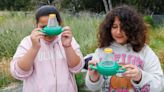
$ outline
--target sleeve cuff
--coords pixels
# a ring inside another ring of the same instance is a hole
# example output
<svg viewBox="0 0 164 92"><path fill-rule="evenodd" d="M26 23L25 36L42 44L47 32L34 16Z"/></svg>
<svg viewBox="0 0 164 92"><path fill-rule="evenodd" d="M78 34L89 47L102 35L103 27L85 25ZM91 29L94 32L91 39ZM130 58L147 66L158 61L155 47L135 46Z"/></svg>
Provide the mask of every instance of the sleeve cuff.
<svg viewBox="0 0 164 92"><path fill-rule="evenodd" d="M77 54L80 58L80 60L79 64L72 68L69 68L69 70L73 73L77 73L81 71L84 66L84 60L82 54L77 53Z"/></svg>
<svg viewBox="0 0 164 92"><path fill-rule="evenodd" d="M140 69L142 76L141 80L138 84L136 83L135 83L132 79L131 82L135 87L142 87L143 85L143 80L145 80L143 71L141 70Z"/></svg>
<svg viewBox="0 0 164 92"><path fill-rule="evenodd" d="M83 67L82 61L80 61L78 65L72 68L69 68L70 71L74 73L76 73L80 72Z"/></svg>
<svg viewBox="0 0 164 92"><path fill-rule="evenodd" d="M15 65L14 69L15 67L14 71L15 69L15 75L20 78L24 78L30 76L31 75L33 71L33 66L29 71L25 71L20 68L17 63L18 62L14 62L14 67Z"/></svg>
<svg viewBox="0 0 164 92"><path fill-rule="evenodd" d="M136 83L132 80L131 79L131 84L132 82L133 86L138 87L143 87L146 83L148 81L144 81L147 80L148 77L147 76L151 77L148 75L147 74L147 73L142 70L140 70L142 75L142 79L141 80L138 84Z"/></svg>
<svg viewBox="0 0 164 92"><path fill-rule="evenodd" d="M103 83L103 76L100 76L99 80L97 82L93 82L90 80L88 72L87 71L86 80L86 86L87 86L89 90L96 91L97 90L101 90Z"/></svg>

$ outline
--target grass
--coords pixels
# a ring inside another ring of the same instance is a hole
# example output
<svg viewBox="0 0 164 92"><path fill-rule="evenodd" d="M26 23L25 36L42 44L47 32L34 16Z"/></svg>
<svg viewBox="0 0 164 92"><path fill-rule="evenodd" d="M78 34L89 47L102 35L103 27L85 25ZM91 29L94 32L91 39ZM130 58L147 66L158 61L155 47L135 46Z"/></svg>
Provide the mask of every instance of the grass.
<svg viewBox="0 0 164 92"><path fill-rule="evenodd" d="M30 34L30 33L35 27L34 15L31 11L31 14L26 15L22 12L7 12L2 11L4 12L0 12L0 59L0 87L3 87L11 83L16 81L11 76L9 72L9 63L11 59L11 58L15 52L18 45L23 37ZM84 56L95 51L96 45L97 39L96 41L96 36L99 23L101 22L104 17L104 16L97 15L93 15L89 13L81 13L77 15L72 15L68 13L63 13L61 14L64 22L64 25L68 25L71 26L73 33L74 36L77 41L80 45L81 47L81 51L82 51ZM161 27L154 29L149 32L150 34L150 42L149 44L150 46L155 52L159 57L161 61L161 65L163 68L164 70L164 27ZM84 86L84 78L85 78L83 74L79 73L76 77L78 85L78 87L80 87Z"/></svg>
<svg viewBox="0 0 164 92"><path fill-rule="evenodd" d="M97 16L96 18L96 16L92 16L87 13L84 13L75 17L73 16L69 16L65 15L63 16L64 18L65 25L68 25L72 27L73 32L74 36L80 45L81 47L81 49L83 53L83 55L85 55L89 53L91 53L95 50L96 46L96 41L97 43L96 37L98 26L102 18L102 17Z"/></svg>
<svg viewBox="0 0 164 92"><path fill-rule="evenodd" d="M161 64L161 65L164 71L164 27L159 27L157 28L153 29L155 30L150 31L149 36L150 34L149 39L150 40L149 43L150 46L157 55L159 57Z"/></svg>
<svg viewBox="0 0 164 92"><path fill-rule="evenodd" d="M1 68L0 73L0 77L1 75L0 80L0 88L3 87L4 87L9 84L13 82L18 82L18 80L12 79L14 78L10 75L9 71L10 73L9 68L9 64L11 59L3 58L2 60L1 58L0 66L0 70Z"/></svg>
<svg viewBox="0 0 164 92"><path fill-rule="evenodd" d="M22 13L20 12L13 14L15 13L10 13L12 14L5 12L7 13L0 13L1 14L0 16L0 20L3 20L1 21L0 22L0 43L1 41L0 48L0 58L7 57L12 57L15 52L16 48L20 41L25 35L29 34L31 30L32 30L34 25L32 25L32 18L29 18L32 16L27 17L22 15Z"/></svg>

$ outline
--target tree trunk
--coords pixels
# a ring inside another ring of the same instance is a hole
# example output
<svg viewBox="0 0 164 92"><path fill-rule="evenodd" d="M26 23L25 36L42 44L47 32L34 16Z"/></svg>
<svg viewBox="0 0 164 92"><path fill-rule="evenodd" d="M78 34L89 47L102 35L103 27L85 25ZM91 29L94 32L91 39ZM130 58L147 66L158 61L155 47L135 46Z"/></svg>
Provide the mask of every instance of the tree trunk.
<svg viewBox="0 0 164 92"><path fill-rule="evenodd" d="M111 0L108 0L109 10L112 10L112 4Z"/></svg>
<svg viewBox="0 0 164 92"><path fill-rule="evenodd" d="M105 9L106 14L107 13L109 9L108 6L107 1L105 0L103 0L104 5Z"/></svg>

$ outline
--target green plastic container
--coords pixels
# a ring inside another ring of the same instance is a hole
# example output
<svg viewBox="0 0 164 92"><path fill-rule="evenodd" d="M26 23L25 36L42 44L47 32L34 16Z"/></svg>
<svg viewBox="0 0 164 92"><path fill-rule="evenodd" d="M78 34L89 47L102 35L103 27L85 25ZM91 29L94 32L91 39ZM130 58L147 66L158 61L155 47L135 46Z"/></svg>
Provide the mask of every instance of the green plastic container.
<svg viewBox="0 0 164 92"><path fill-rule="evenodd" d="M45 27L40 31L42 32L49 36L56 36L63 32L62 27L61 26L49 27L45 26L47 27Z"/></svg>
<svg viewBox="0 0 164 92"><path fill-rule="evenodd" d="M93 64L89 65L90 68L97 71L101 74L107 76L112 76L118 73L123 73L127 70L121 66L116 62L112 61L103 61L99 62L96 66L91 65Z"/></svg>

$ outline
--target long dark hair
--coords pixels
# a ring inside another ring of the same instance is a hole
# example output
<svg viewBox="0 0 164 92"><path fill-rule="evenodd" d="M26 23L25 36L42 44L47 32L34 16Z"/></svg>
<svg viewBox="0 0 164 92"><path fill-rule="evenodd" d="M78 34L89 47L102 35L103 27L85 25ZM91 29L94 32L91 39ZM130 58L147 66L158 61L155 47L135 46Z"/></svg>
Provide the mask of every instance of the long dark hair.
<svg viewBox="0 0 164 92"><path fill-rule="evenodd" d="M115 40L112 37L111 33L111 29L114 22L115 17L118 17L121 23L121 29L123 29L127 37L128 38L127 43L130 43L132 47L135 52L138 52L143 48L146 41L146 27L143 20L141 15L133 8L125 5L119 7L117 7L113 9L108 13L103 21L100 25L99 27L98 38L98 44L99 48L101 48L106 47L111 45L111 43Z"/></svg>

